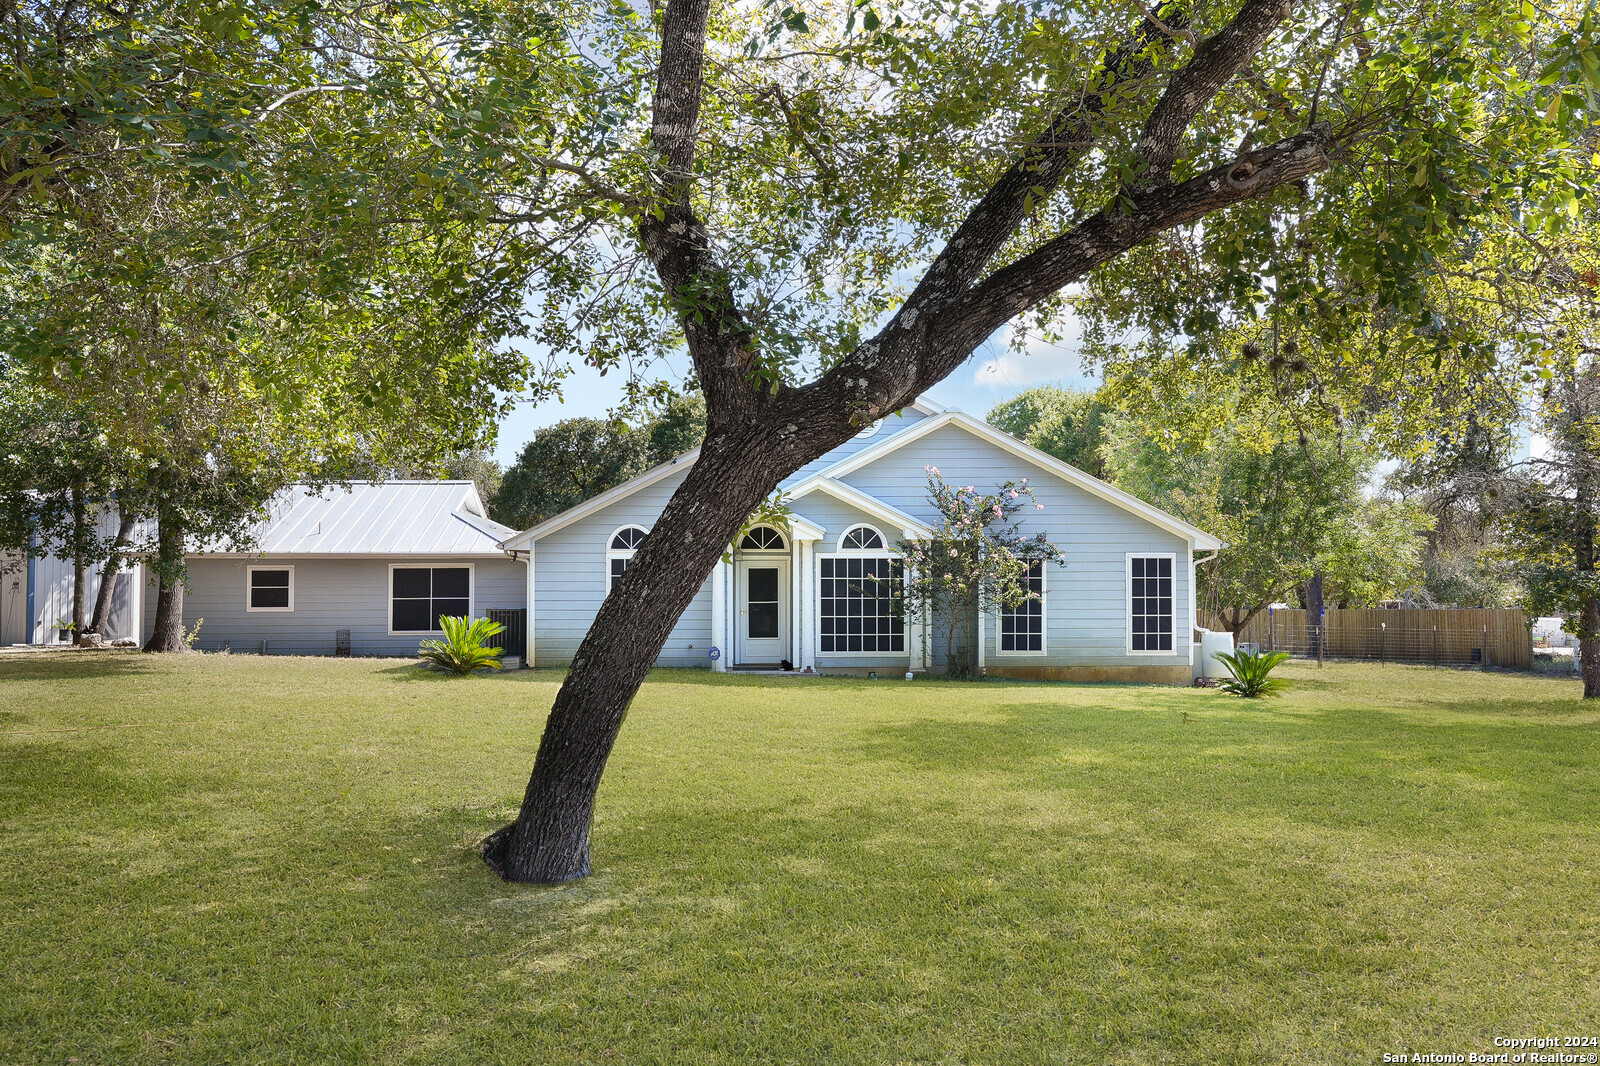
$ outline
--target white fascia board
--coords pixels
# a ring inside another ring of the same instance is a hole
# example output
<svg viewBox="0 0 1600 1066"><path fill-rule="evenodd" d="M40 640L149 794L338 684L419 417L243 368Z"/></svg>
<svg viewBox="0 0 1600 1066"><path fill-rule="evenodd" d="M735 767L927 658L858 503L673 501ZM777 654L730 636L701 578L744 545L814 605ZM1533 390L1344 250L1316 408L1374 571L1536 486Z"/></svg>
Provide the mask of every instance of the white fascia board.
<svg viewBox="0 0 1600 1066"><path fill-rule="evenodd" d="M1184 539L1196 550L1220 550L1225 543L1200 529L1030 445L978 419L959 411L947 411L924 420L821 471L816 478L840 479L947 425L953 425L993 444L1065 481L1115 505L1166 531Z"/></svg>
<svg viewBox="0 0 1600 1066"><path fill-rule="evenodd" d="M818 473L800 483L786 495L788 499L798 499L815 492L822 492L900 530L902 534L923 537L932 536L932 528L914 516L865 493L849 485Z"/></svg>
<svg viewBox="0 0 1600 1066"><path fill-rule="evenodd" d="M790 533L795 540L806 540L815 541L820 540L826 535L826 528L811 521L797 514L790 513L786 518Z"/></svg>
<svg viewBox="0 0 1600 1066"><path fill-rule="evenodd" d="M505 550L525 549L534 542L636 492L648 487L674 473L687 469L699 455L700 448L696 447L663 464L565 511L538 525L499 542L498 546Z"/></svg>

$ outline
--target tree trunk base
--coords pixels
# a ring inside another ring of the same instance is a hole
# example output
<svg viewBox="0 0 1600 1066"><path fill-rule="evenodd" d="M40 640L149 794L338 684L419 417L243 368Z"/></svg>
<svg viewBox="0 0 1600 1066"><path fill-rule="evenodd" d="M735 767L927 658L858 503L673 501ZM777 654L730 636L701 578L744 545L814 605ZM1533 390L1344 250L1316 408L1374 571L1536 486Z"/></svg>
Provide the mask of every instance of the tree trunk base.
<svg viewBox="0 0 1600 1066"><path fill-rule="evenodd" d="M171 654L191 654L194 650L179 640L174 646L167 646L164 642L153 639L144 646L143 650L148 653Z"/></svg>
<svg viewBox="0 0 1600 1066"><path fill-rule="evenodd" d="M516 825L513 821L490 834L482 843L480 853L485 864L501 879L509 882L551 886L569 883L587 877L591 873L587 849L584 849L577 869L570 871L534 871L532 876L520 877L514 876L508 865L509 852Z"/></svg>

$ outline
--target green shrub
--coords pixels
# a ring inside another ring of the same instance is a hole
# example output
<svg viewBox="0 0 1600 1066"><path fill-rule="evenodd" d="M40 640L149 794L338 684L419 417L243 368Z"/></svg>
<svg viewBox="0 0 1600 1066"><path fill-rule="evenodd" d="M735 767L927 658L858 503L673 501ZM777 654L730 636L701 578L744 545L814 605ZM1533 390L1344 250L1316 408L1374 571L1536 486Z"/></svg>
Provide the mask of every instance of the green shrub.
<svg viewBox="0 0 1600 1066"><path fill-rule="evenodd" d="M1272 697L1281 696L1291 683L1286 680L1269 678L1271 671L1291 656L1285 652L1241 652L1231 653L1218 652L1214 656L1228 667L1233 676L1219 681L1219 688L1245 698Z"/></svg>
<svg viewBox="0 0 1600 1066"><path fill-rule="evenodd" d="M502 649L485 645L489 638L504 631L504 625L485 618L470 620L465 617L440 616L440 623L445 635L445 640L428 639L421 642L418 653L424 664L433 668L458 674L466 674L482 669L501 669Z"/></svg>

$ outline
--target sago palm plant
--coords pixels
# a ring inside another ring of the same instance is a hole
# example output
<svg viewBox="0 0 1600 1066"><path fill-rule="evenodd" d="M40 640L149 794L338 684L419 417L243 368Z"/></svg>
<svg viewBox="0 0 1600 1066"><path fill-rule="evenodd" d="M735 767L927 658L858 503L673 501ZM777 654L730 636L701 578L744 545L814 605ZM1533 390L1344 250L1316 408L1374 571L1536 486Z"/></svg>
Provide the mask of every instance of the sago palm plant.
<svg viewBox="0 0 1600 1066"><path fill-rule="evenodd" d="M418 653L424 664L437 669L458 674L468 674L481 669L501 669L502 648L486 646L488 639L504 631L505 627L500 623L484 618L470 620L465 617L440 616L440 624L445 636L444 640L430 639L420 642Z"/></svg>
<svg viewBox="0 0 1600 1066"><path fill-rule="evenodd" d="M1291 657L1287 652L1255 652L1242 651L1233 653L1218 652L1214 656L1228 667L1233 676L1219 681L1218 686L1228 692L1245 698L1274 697L1280 696L1291 685L1287 680L1268 677L1272 670Z"/></svg>

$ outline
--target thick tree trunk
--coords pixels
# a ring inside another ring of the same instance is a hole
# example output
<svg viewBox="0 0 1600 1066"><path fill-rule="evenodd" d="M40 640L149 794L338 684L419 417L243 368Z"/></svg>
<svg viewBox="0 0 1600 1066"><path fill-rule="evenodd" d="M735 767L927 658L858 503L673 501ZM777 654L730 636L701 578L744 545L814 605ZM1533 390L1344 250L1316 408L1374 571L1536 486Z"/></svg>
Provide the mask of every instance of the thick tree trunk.
<svg viewBox="0 0 1600 1066"><path fill-rule="evenodd" d="M604 603L580 646L550 713L517 820L485 842L484 858L508 880L547 884L564 883L590 873L589 836L596 792L609 755L632 699L676 623L741 525L791 467L767 435L753 433L739 442L709 434L701 455ZM819 455L833 445L832 440L815 446Z"/></svg>
<svg viewBox="0 0 1600 1066"><path fill-rule="evenodd" d="M81 488L74 486L71 492L73 516L73 559L74 575L72 617L72 632L74 642L85 632L88 569L87 550L88 533L86 526L88 520L85 499Z"/></svg>
<svg viewBox="0 0 1600 1066"><path fill-rule="evenodd" d="M118 572L126 556L136 524L136 518L124 515L120 521L118 530L102 569L101 581L87 632L102 634L107 623Z"/></svg>
<svg viewBox="0 0 1600 1066"><path fill-rule="evenodd" d="M1600 598L1590 597L1583 603L1578 651L1580 656L1585 699L1600 699Z"/></svg>
<svg viewBox="0 0 1600 1066"><path fill-rule="evenodd" d="M650 139L660 161L654 169L656 208L641 215L640 239L678 313L708 407L709 427L699 458L594 619L551 710L518 819L485 842L484 858L510 880L559 884L589 872L589 833L596 790L628 705L678 619L740 525L781 478L847 440L862 424L899 409L956 369L997 328L1153 235L1327 168L1333 130L1323 124L1179 183L1168 181L1185 129L1276 29L1290 9L1276 0L1247 0L1239 13L1174 72L1147 120L1138 148L1146 164L1138 186L1124 186L1105 209L985 277L990 264L1034 208L1094 146L1094 118L1109 93L1153 69L1150 47L1171 36L1148 18L1084 93L1061 109L967 215L890 323L810 386L783 388L763 363L709 231L692 207L709 0L673 0L664 11Z"/></svg>
<svg viewBox="0 0 1600 1066"><path fill-rule="evenodd" d="M184 549L184 531L180 521L174 513L164 509L158 512L158 554L156 570L159 576L159 591L152 635L144 650L149 652L182 653L190 650L184 642L183 617L184 579L182 568Z"/></svg>

